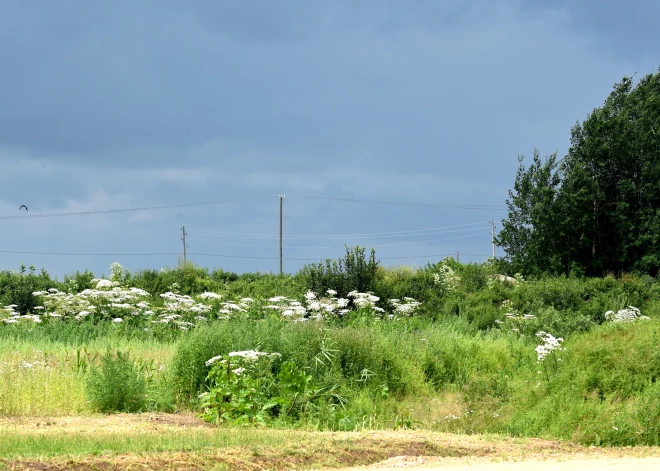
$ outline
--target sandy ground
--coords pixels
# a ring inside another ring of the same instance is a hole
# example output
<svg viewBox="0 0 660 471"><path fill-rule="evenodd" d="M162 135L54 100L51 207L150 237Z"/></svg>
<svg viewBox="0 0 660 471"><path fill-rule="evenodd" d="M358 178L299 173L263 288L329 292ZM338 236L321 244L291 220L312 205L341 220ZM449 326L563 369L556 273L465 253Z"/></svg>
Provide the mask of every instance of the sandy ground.
<svg viewBox="0 0 660 471"><path fill-rule="evenodd" d="M270 469L320 469L377 471L398 470L519 470L558 471L581 470L660 470L660 447L610 448L583 447L569 442L496 436L456 435L424 431L309 432L250 429L251 443L239 441L233 446L185 452L150 452L118 454L110 456L57 456L46 459L31 457L2 459L2 436L15 435L29 437L69 434L92 436L97 432L126 435L157 434L175 434L185 430L208 434L235 434L237 430L210 426L192 414L119 414L108 416L31 418L0 418L0 469L19 470L102 469L106 470L133 469L215 469L220 463L227 469L261 470ZM258 453L254 453L254 443L274 435L279 436L285 445L259 447Z"/></svg>
<svg viewBox="0 0 660 471"><path fill-rule="evenodd" d="M399 471L407 469L424 471L439 470L512 471L532 470L537 471L583 471L590 470L609 471L660 470L660 458L656 457L637 458L633 457L598 457L582 458L568 456L560 458L552 458L545 460L527 460L511 462L506 462L468 458L451 459L434 457L396 457L374 465L346 468L341 471L375 470L382 471Z"/></svg>

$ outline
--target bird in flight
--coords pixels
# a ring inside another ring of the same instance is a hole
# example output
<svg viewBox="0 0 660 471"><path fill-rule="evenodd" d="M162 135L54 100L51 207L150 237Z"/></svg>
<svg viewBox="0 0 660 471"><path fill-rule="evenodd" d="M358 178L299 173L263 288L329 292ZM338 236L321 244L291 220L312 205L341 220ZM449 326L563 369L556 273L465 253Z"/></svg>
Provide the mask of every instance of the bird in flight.
<svg viewBox="0 0 660 471"><path fill-rule="evenodd" d="M24 208L25 208L26 211L28 211L28 209L26 205L22 205L19 207L19 211Z"/></svg>

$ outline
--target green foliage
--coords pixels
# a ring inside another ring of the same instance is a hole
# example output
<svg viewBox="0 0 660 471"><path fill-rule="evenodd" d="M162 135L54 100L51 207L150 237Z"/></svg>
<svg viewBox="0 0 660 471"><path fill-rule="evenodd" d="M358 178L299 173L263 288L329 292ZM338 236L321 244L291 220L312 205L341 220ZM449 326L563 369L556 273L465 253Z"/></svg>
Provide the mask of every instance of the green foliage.
<svg viewBox="0 0 660 471"><path fill-rule="evenodd" d="M660 135L657 131L660 120L660 72L643 77L635 87L631 77L625 77L617 84L602 106L596 109L581 123L577 123L571 131L571 145L568 155L559 163L554 154L542 162L536 150L531 166L524 168L521 159L513 190L509 194L509 214L497 239L506 252L503 264L511 271L519 271L525 274L556 273L601 276L609 272L618 273L636 271L654 276L660 271L660 211L660 165L658 161Z"/></svg>
<svg viewBox="0 0 660 471"><path fill-rule="evenodd" d="M505 407L512 412L507 427L515 435L543 435L575 440L587 444L622 446L656 444L659 438L657 422L659 398L657 383L660 373L660 355L657 350L658 326L656 322L644 321L626 325L607 325L567 341L555 374L549 376L547 383L538 383L540 375L533 369L519 371L519 379L509 402Z"/></svg>
<svg viewBox="0 0 660 471"><path fill-rule="evenodd" d="M137 412L143 410L146 405L147 384L144 375L131 357L129 353L118 351L114 353L108 350L101 359L100 366L91 367L87 381L87 393L93 409L100 412Z"/></svg>
<svg viewBox="0 0 660 471"><path fill-rule="evenodd" d="M343 259L333 260L306 265L301 271L306 287L318 295L324 295L329 289L336 290L337 296L346 298L349 292L356 290L360 292L369 292L374 290L377 276L378 263L375 258L375 252L373 248L368 259L365 254L365 247L358 246L352 247L346 246L346 254Z"/></svg>
<svg viewBox="0 0 660 471"><path fill-rule="evenodd" d="M30 266L27 272L25 265L22 264L19 272L15 272L7 270L0 272L0 303L7 305L16 305L15 310L21 314L25 314L34 310L34 308L40 304L38 299L31 293L44 289L60 286L60 284L51 279L47 272L43 268L38 275L34 266Z"/></svg>
<svg viewBox="0 0 660 471"><path fill-rule="evenodd" d="M269 355L253 360L248 360L238 357L229 357L215 362L208 374L209 391L203 393L199 396L202 402L203 412L202 416L205 420L217 424L227 422L233 424L258 423L264 425L269 418L270 411L278 405L277 398L273 397L274 380L269 366L274 356Z"/></svg>
<svg viewBox="0 0 660 471"><path fill-rule="evenodd" d="M312 383L312 376L291 361L282 362L276 375L271 368L272 361L281 355L274 353L262 355L256 358L226 355L221 359L216 359L208 375L209 391L201 394L203 412L202 418L213 423L229 423L234 424L257 423L263 425L277 417L287 420L294 419L305 413L310 405L319 400L328 396L328 391L315 387Z"/></svg>
<svg viewBox="0 0 660 471"><path fill-rule="evenodd" d="M78 271L73 275L65 275L63 285L66 286L66 292L71 293L79 293L87 289L93 289L92 281L94 278L94 274L86 269L82 274Z"/></svg>
<svg viewBox="0 0 660 471"><path fill-rule="evenodd" d="M527 169L523 164L523 157L519 155L519 165L513 189L509 191L509 197L506 201L509 213L507 219L502 221L502 229L496 237L497 244L505 249L508 272L531 274L564 272L566 260L562 259L563 252L559 244L563 242L559 236L559 231L562 229L557 201L559 197L560 176L557 170L558 165L556 153L548 156L542 161L539 152L535 149L531 165Z"/></svg>

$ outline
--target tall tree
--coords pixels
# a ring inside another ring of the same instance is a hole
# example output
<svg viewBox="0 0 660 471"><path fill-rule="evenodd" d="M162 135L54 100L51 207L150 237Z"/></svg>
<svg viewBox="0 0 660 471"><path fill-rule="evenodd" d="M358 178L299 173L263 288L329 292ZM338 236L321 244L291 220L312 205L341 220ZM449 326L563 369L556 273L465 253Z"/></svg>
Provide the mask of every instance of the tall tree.
<svg viewBox="0 0 660 471"><path fill-rule="evenodd" d="M660 74L645 76L635 88L631 78L627 77L617 83L602 107L594 110L582 124L576 124L571 133L571 147L562 164L562 195L573 212L570 241L575 248L574 258L589 274L599 275L608 272L639 270L655 275L660 267L660 247L657 230L660 222Z"/></svg>
<svg viewBox="0 0 660 471"><path fill-rule="evenodd" d="M509 218L502 221L502 229L496 238L496 243L505 249L506 254L505 258L510 264L511 270L529 274L547 271L561 271L561 266L557 220L561 215L555 214L560 180L556 152L542 160L538 150L534 150L533 161L527 169L524 164L524 157L519 155L519 165L513 190L509 190L509 197L506 201L509 211Z"/></svg>
<svg viewBox="0 0 660 471"><path fill-rule="evenodd" d="M589 275L601 275L607 272L642 271L655 276L660 269L660 72L644 77L636 87L628 76L616 84L602 107L596 108L584 122L576 124L571 131L571 146L567 156L557 165L555 154L542 163L536 152L532 165L526 170L521 161L514 188L508 201L509 216L497 241L507 251L505 259L516 269L526 273L568 271L578 269Z"/></svg>

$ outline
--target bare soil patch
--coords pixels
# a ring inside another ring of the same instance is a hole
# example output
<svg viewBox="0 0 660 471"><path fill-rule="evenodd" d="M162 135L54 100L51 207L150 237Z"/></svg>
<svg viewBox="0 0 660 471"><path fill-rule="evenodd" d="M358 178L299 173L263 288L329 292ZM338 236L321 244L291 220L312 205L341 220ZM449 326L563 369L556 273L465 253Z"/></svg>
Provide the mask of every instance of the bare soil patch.
<svg viewBox="0 0 660 471"><path fill-rule="evenodd" d="M418 431L322 432L301 432L293 434L294 439L280 447L247 445L184 452L158 452L88 456L59 456L42 460L28 459L0 460L0 469L52 471L57 470L122 470L126 469L159 470L227 469L238 470L345 469L384 470L405 468L422 469L539 469L582 469L589 464L597 469L660 469L660 448L592 448L559 441L490 436L468 436ZM0 418L0 437L5 433L15 433L27 436L47 434L92 434L96 431L131 434L150 433L169 433L186 429L198 429L213 434L215 428L191 414L119 414L108 416L37 418ZM271 435L278 432L271 429L262 432Z"/></svg>

